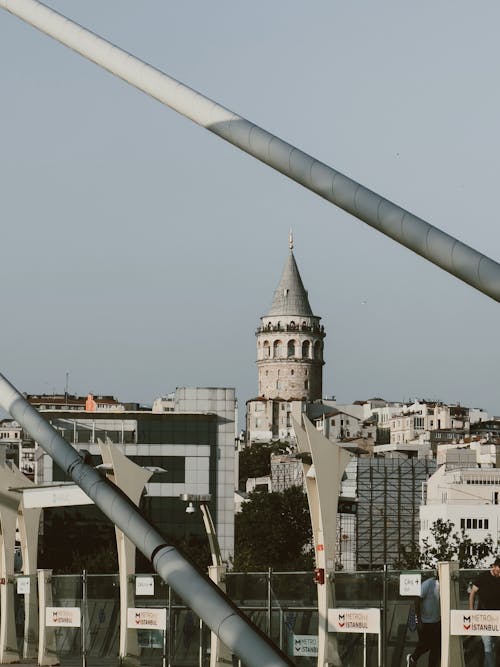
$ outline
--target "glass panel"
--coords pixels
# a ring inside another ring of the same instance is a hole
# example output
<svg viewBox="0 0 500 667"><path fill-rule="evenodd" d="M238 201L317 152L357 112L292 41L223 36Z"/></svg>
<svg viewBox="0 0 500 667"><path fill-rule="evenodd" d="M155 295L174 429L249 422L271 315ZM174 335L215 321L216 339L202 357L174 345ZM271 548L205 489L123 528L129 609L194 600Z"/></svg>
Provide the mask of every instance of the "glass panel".
<svg viewBox="0 0 500 667"><path fill-rule="evenodd" d="M298 667L314 667L318 661L315 655L298 655L302 638L314 641L318 631L317 592L311 572L261 572L257 573L228 573L226 579L227 593L258 627L270 636ZM156 574L133 575L128 584L133 607L167 609L167 636L157 630L140 630L136 635L139 656L138 667L161 667L165 653L165 664L175 667L208 667L210 652L210 630ZM406 655L414 649L417 641L413 597L400 595L400 571L371 571L367 572L337 572L331 584L336 606L348 608L377 608L384 611L381 649L384 666L397 666L405 664ZM82 597L84 593L81 575L60 575L51 577L52 606L81 607L86 625L85 640L88 667L111 667L119 664L119 629L120 619L118 575L87 575L86 604ZM375 667L378 663L379 648L377 635L339 633L332 636L342 665L353 667ZM53 655L64 665L80 665L82 660L82 638L80 628L60 628L53 629ZM30 593L26 593L25 583L15 589L16 628L19 653L23 657L24 635L24 620L32 605L36 606L36 577L30 577ZM477 667L481 664L482 644L479 637L470 637L463 640L466 667ZM461 570L458 577L459 607L466 610L471 583L478 574L478 570ZM151 594L136 594L136 576L152 577L153 583ZM36 661L38 625L32 627L31 642L35 649L32 662ZM422 580L431 572L423 571Z"/></svg>

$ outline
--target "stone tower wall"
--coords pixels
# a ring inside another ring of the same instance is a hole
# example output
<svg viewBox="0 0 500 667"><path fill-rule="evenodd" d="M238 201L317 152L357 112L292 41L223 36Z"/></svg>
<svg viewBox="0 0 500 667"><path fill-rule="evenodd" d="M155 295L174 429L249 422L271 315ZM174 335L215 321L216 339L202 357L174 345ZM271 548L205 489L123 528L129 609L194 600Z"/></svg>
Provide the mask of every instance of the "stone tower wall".
<svg viewBox="0 0 500 667"><path fill-rule="evenodd" d="M289 317L273 318L264 316L261 327L257 331L257 355L259 395L271 399L280 398L284 400L295 399L316 400L322 398L323 339L325 335L323 327L320 326L318 317L297 318Z"/></svg>

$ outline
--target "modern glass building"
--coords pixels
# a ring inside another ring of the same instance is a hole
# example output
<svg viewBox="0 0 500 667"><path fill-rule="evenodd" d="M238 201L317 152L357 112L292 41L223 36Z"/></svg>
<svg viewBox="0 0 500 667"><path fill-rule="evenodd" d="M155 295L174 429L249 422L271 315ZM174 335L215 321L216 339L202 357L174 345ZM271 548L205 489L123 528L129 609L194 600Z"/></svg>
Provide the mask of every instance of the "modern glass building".
<svg viewBox="0 0 500 667"><path fill-rule="evenodd" d="M210 508L215 523L223 558L228 559L234 552L234 491L235 469L236 405L234 388L182 388L167 397L156 402L153 410L128 410L121 406L115 410L41 409L41 413L63 437L96 465L102 463L100 445L115 446L138 466L156 469L146 486L140 505L141 510L167 539L171 538L185 544L196 542L204 545L206 537L200 513L186 513L186 503L179 498L180 494L211 495ZM44 510L42 548L51 552L65 550L68 545L88 547L88 540L96 539L96 548L105 541L114 543L114 529L103 515L92 505ZM64 481L64 474L48 456L37 456L36 483Z"/></svg>

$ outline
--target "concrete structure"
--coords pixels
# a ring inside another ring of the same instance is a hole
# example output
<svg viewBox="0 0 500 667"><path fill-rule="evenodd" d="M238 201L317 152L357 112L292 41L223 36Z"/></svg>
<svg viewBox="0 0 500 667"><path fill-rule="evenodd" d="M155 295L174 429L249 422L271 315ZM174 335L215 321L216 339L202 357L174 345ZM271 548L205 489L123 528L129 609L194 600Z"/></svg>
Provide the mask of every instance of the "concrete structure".
<svg viewBox="0 0 500 667"><path fill-rule="evenodd" d="M0 664L18 663L20 658L16 638L14 604L14 562L16 526L19 530L23 560L23 573L29 577L36 573L36 555L40 511L35 509L26 509L23 505L21 495L15 491L16 487L33 485L33 483L12 464L4 463L0 465L0 487L1 491L0 502ZM38 622L36 599L34 591L26 595L25 602L24 635L22 658L34 658L36 649L34 639Z"/></svg>
<svg viewBox="0 0 500 667"><path fill-rule="evenodd" d="M456 635L450 635L450 610L460 608L459 580L458 567L458 562L440 562L438 565L438 577L440 588L441 643L441 659L440 663L441 667L465 667L464 652L462 638Z"/></svg>
<svg viewBox="0 0 500 667"><path fill-rule="evenodd" d="M120 664L126 667L136 667L140 661L140 654L136 629L128 629L127 616L128 608L134 607L135 599L133 583L136 570L135 545L119 528L115 527L117 549L119 569L120 589L120 643L119 648ZM104 466L108 469L106 473L107 477L130 498L133 503L138 507L145 485L151 477L154 472L140 467L133 463L114 445L101 445L102 458Z"/></svg>
<svg viewBox="0 0 500 667"><path fill-rule="evenodd" d="M337 648L335 633L328 632L328 609L335 607L334 576L336 559L337 505L344 471L351 457L347 451L325 439L304 415L301 424L294 421L293 425L297 440L298 449L301 453L310 455L311 460L304 459L303 464L311 520L316 562L315 579L317 584L318 606L318 667L332 666L339 667L342 663Z"/></svg>

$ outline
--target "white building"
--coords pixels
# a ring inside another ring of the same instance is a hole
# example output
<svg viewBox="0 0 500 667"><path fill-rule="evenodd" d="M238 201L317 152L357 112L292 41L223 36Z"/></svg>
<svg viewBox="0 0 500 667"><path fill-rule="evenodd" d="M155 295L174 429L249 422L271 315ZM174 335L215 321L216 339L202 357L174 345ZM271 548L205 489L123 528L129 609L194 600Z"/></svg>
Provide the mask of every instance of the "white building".
<svg viewBox="0 0 500 667"><path fill-rule="evenodd" d="M466 447L464 450L453 450L448 452L447 463L440 466L424 485L422 504L420 508L420 529L419 540L421 545L425 538L432 542L430 529L437 519L451 522L458 533L462 527L473 542L482 542L489 534L495 545L500 536L500 514L499 510L500 488L500 469L491 467L481 468L475 464L476 453Z"/></svg>

